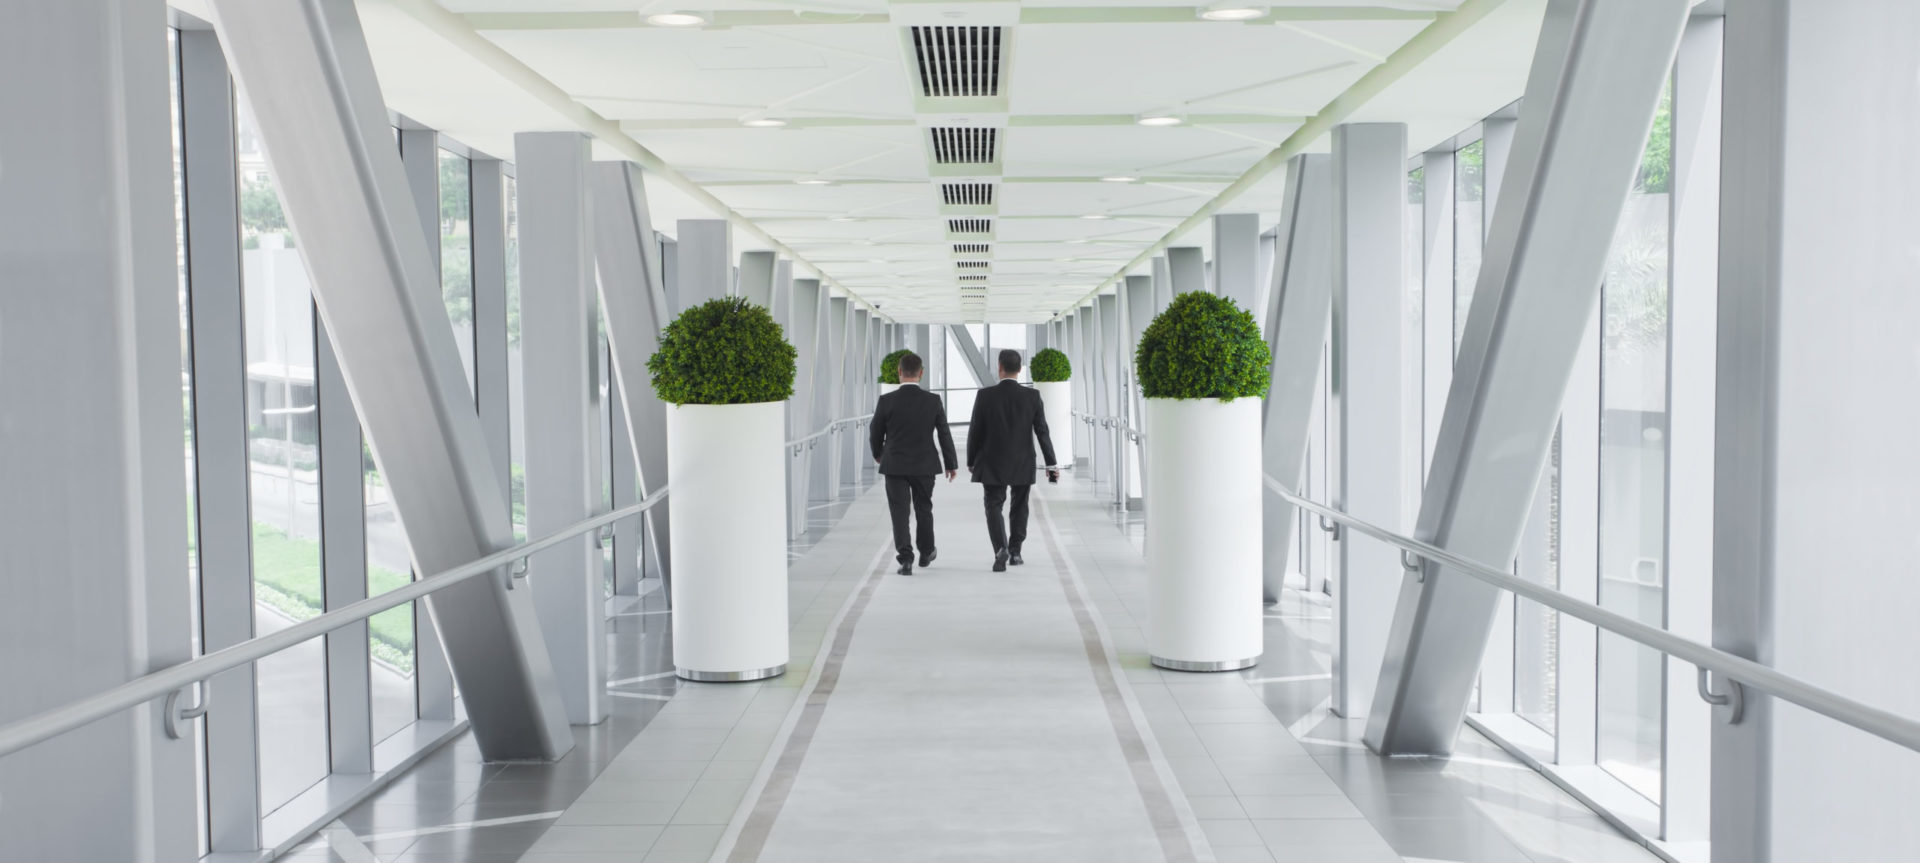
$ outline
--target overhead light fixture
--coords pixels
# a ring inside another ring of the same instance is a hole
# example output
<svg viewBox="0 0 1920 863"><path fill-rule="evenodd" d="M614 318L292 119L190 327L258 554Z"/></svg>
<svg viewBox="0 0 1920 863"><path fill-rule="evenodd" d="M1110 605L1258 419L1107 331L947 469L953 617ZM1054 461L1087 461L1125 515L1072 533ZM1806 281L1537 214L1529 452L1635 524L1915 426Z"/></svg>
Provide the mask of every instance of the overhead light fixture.
<svg viewBox="0 0 1920 863"><path fill-rule="evenodd" d="M797 179L793 182L803 185L830 185L834 181L823 178L814 177L812 178L805 178Z"/></svg>
<svg viewBox="0 0 1920 863"><path fill-rule="evenodd" d="M856 218L849 216L837 216L831 218L830 221L844 223L857 221Z"/></svg>
<svg viewBox="0 0 1920 863"><path fill-rule="evenodd" d="M788 125L787 121L783 119L767 117L743 120L741 125L752 128L778 128Z"/></svg>
<svg viewBox="0 0 1920 863"><path fill-rule="evenodd" d="M1100 178L1102 182L1113 183L1135 183L1139 181L1137 177L1122 175L1105 176Z"/></svg>
<svg viewBox="0 0 1920 863"><path fill-rule="evenodd" d="M1222 3L1199 10L1199 18L1210 21L1235 22L1253 20L1266 16L1268 12L1266 8L1227 3Z"/></svg>
<svg viewBox="0 0 1920 863"><path fill-rule="evenodd" d="M651 25L659 27L684 28L705 26L709 20L701 14L690 12L665 12L648 15L645 20Z"/></svg>
<svg viewBox="0 0 1920 863"><path fill-rule="evenodd" d="M1157 113L1136 116L1135 122L1139 125L1151 127L1168 127L1181 125L1186 121L1181 117L1173 114Z"/></svg>
<svg viewBox="0 0 1920 863"><path fill-rule="evenodd" d="M1065 241L1068 244L1085 244L1089 242L1086 238L1072 238Z"/></svg>
<svg viewBox="0 0 1920 863"><path fill-rule="evenodd" d="M1083 214L1080 218L1084 220L1107 220L1111 217L1106 214L1100 213Z"/></svg>

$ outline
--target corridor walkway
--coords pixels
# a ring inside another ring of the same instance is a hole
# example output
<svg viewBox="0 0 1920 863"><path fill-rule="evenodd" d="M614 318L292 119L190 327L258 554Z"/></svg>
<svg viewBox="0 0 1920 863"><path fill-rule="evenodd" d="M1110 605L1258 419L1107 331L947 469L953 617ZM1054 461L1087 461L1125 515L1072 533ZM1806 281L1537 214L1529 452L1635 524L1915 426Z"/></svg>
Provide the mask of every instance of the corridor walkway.
<svg viewBox="0 0 1920 863"><path fill-rule="evenodd" d="M1143 635L1145 584L1138 515L1116 514L1095 484L1069 475L1059 486L1038 486L1024 566L992 574L976 485L941 483L935 493L940 560L909 578L894 575L883 488L849 488L853 501L821 507L839 519L797 552L791 571L792 663L783 678L748 684L689 684L671 679L657 594L630 614L647 625L645 638L618 640L615 681L616 717L583 735L577 751L556 765L441 765L396 787L397 800L351 815L293 858L414 863L611 863L615 861L1283 861L1287 863L1653 861L1655 857L1470 730L1453 760L1380 760L1357 744L1358 724L1327 715L1326 597L1295 592L1268 612L1267 654L1254 670L1218 675L1167 673L1147 663ZM443 803L444 816L407 808L440 779L474 781L464 802Z"/></svg>

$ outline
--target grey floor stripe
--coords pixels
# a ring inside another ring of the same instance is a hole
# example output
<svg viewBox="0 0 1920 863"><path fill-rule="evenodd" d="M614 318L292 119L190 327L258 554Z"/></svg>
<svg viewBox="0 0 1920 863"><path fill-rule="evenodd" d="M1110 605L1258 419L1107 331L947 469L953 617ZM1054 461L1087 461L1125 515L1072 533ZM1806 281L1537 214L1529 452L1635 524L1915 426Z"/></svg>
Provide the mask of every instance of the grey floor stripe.
<svg viewBox="0 0 1920 863"><path fill-rule="evenodd" d="M759 859L798 774L826 706L837 684L856 627L885 571L884 552L892 547L890 539L874 563L834 634L831 648L783 749L742 828L727 860L737 863L750 863Z"/></svg>
<svg viewBox="0 0 1920 863"><path fill-rule="evenodd" d="M1095 623L1086 598L1072 570L1045 500L1036 496L1034 506L1046 528L1045 543L1080 631L1094 679L1103 699L1115 733L1167 860L1182 863L1214 858L1209 847L1197 846L1156 763L1146 737L1122 694L1110 660L1110 647Z"/></svg>

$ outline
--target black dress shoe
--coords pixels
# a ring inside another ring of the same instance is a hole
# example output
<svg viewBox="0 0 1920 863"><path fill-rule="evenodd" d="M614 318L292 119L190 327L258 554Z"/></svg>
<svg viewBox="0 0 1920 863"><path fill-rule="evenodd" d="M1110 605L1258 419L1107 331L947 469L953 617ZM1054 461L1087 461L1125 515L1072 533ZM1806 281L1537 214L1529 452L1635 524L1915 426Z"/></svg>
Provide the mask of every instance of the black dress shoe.
<svg viewBox="0 0 1920 863"><path fill-rule="evenodd" d="M926 567L937 558L937 550L928 550L919 558L919 564L922 568Z"/></svg>
<svg viewBox="0 0 1920 863"><path fill-rule="evenodd" d="M1023 565L1024 561L1018 549L1009 552L1008 563L1015 566Z"/></svg>
<svg viewBox="0 0 1920 863"><path fill-rule="evenodd" d="M903 563L898 570L898 574L905 576L911 576L913 573L912 563Z"/></svg>
<svg viewBox="0 0 1920 863"><path fill-rule="evenodd" d="M996 552L994 563L992 569L993 572L1006 572L1009 561L1009 554L1004 549Z"/></svg>

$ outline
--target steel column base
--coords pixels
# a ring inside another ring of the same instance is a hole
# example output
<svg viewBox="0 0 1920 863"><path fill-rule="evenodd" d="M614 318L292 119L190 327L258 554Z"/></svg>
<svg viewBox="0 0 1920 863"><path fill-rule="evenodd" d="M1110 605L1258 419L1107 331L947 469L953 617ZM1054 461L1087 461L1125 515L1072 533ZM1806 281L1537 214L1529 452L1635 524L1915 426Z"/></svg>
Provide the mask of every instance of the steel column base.
<svg viewBox="0 0 1920 863"><path fill-rule="evenodd" d="M675 670L677 677L684 680L699 682L744 682L755 681L779 676L785 673L787 667L785 663L773 667L740 671L702 671L678 667Z"/></svg>
<svg viewBox="0 0 1920 863"><path fill-rule="evenodd" d="M1188 672L1219 672L1240 670L1252 667L1257 664L1260 656L1256 656L1242 659L1213 661L1191 661L1170 659L1157 656L1150 656L1152 665L1169 670Z"/></svg>

